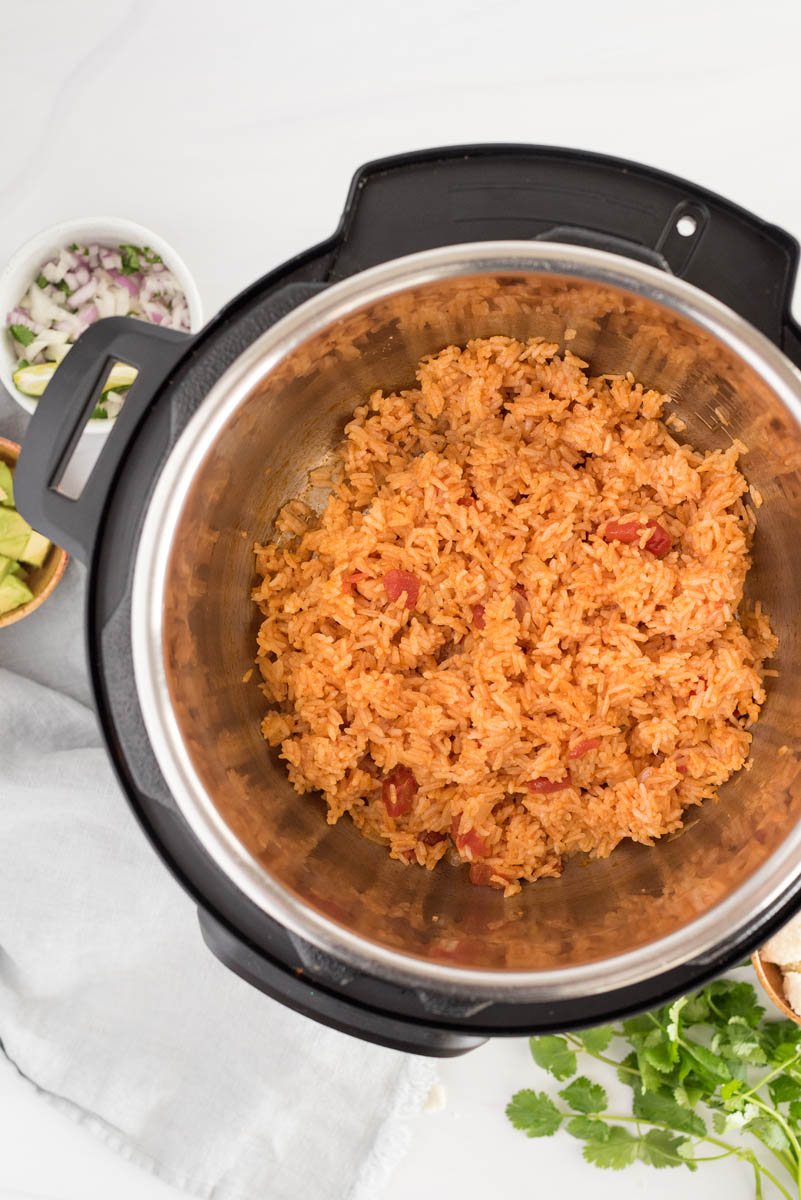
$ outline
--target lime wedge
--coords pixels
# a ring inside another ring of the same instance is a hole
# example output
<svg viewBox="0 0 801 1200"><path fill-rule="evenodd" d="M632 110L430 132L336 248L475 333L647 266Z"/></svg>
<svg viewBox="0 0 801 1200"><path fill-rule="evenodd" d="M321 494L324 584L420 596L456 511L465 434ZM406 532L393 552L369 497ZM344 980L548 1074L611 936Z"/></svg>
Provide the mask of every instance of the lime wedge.
<svg viewBox="0 0 801 1200"><path fill-rule="evenodd" d="M17 388L22 394L33 397L41 396L59 364L51 363L20 367L13 375L13 380ZM124 363L116 363L103 384L102 394L112 389L117 390L130 387L136 378L137 369Z"/></svg>

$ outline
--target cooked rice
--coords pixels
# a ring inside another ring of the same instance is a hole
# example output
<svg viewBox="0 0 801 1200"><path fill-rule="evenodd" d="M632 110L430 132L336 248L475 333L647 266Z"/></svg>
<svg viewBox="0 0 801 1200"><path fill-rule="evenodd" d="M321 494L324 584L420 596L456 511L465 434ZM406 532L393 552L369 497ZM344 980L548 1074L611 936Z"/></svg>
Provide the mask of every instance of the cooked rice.
<svg viewBox="0 0 801 1200"><path fill-rule="evenodd" d="M470 862L472 880L517 892L521 881L560 875L565 856L578 852L605 858L624 837L646 844L680 827L685 808L709 798L748 759L752 725L764 700L762 661L777 645L761 607L740 611L753 518L741 499L749 488L737 465L741 444L703 454L676 441L660 417L668 398L625 377L589 377L584 361L536 337L526 343L498 336L447 348L419 363L416 389L389 395L377 392L355 412L338 453L344 470L320 517L296 499L280 513L275 541L255 547L261 622L258 660L271 708L262 722L263 736L280 751L297 792L322 791L331 824L347 812L365 836L387 843L391 857L432 868L442 859Z"/></svg>

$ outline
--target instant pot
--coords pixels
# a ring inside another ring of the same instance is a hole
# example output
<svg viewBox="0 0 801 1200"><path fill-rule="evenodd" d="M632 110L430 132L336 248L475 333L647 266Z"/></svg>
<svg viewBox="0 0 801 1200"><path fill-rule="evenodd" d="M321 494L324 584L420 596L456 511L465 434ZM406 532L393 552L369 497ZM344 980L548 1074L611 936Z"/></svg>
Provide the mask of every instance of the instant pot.
<svg viewBox="0 0 801 1200"><path fill-rule="evenodd" d="M197 904L202 934L213 953L252 985L302 1013L364 1039L426 1054L458 1055L492 1035L515 1035L596 1024L666 1000L737 963L798 908L801 877L798 599L801 585L801 333L789 313L799 247L788 234L695 185L632 163L555 148L496 145L434 150L371 163L356 173L337 233L253 283L194 337L122 317L97 322L76 343L41 399L23 446L17 488L19 508L33 525L89 565L85 636L98 715L120 783L149 841ZM606 861L571 860L560 879L541 880L512 898L470 884L464 868L404 868L343 820L329 827L321 799L296 795L258 728L266 703L252 673L260 615L251 601L254 541L268 539L281 503L301 491L317 504L307 473L330 454L355 406L374 389L408 386L420 357L449 344L499 333L566 342L596 373L629 371L670 396L692 444L705 450L741 441L758 524L745 603L763 602L780 642L749 765L720 790L720 800L688 812L684 830L649 847L624 843ZM67 497L58 485L111 363L134 364L139 374L80 497Z"/></svg>

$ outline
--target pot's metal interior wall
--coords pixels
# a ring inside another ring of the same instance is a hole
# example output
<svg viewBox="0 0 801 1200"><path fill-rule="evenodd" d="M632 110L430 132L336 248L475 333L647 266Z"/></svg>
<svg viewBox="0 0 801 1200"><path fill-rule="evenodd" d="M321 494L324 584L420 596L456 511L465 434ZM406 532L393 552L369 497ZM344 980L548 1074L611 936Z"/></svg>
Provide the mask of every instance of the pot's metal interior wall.
<svg viewBox="0 0 801 1200"><path fill-rule="evenodd" d="M697 325L642 297L575 278L510 274L441 281L382 300L315 335L282 361L238 410L192 485L173 548L166 592L164 653L174 708L195 768L227 823L264 868L308 904L374 942L406 953L458 965L495 969L535 970L603 960L671 933L719 902L761 865L799 816L800 654L795 604L801 591L801 557L796 550L801 522L801 433L774 394L753 370ZM432 873L399 864L358 835L347 818L328 827L320 798L296 795L258 730L266 702L258 687L258 672L243 683L254 657L259 614L251 602L254 542L269 539L275 514L286 499L308 489L306 474L330 453L355 406L375 387L393 389L412 382L418 358L451 343L498 333L563 341L568 330L570 350L587 360L593 373L632 371L638 380L669 393L688 428L682 436L701 449L727 445L736 436L750 448L742 469L763 496L748 594L763 601L781 641L767 703L755 731L752 766L721 789L720 802L689 813L685 831L650 848L623 843L607 861L571 861L561 878L528 885L514 899L468 884L467 871L442 865Z"/></svg>

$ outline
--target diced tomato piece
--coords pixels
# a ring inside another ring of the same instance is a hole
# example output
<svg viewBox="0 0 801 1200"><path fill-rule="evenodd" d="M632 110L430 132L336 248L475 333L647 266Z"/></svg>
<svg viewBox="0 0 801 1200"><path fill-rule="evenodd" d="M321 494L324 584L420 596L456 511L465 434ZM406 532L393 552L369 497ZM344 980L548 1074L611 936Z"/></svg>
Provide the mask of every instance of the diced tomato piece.
<svg viewBox="0 0 801 1200"><path fill-rule="evenodd" d="M613 520L609 520L604 529L603 537L607 542L618 541L626 544L630 544L638 540L641 529L640 524L636 521L625 523Z"/></svg>
<svg viewBox="0 0 801 1200"><path fill-rule="evenodd" d="M648 520L644 524L636 521L622 522L611 520L606 523L603 536L607 542L618 541L628 545L638 541L643 529L652 530L651 534L645 544L645 549L652 553L656 558L663 558L671 548L673 543L671 535L656 520Z"/></svg>
<svg viewBox="0 0 801 1200"><path fill-rule="evenodd" d="M654 531L645 543L645 549L651 553L657 558L661 559L669 552L673 544L673 539L666 529L657 522L653 521L649 521L645 524Z"/></svg>
<svg viewBox="0 0 801 1200"><path fill-rule="evenodd" d="M579 758L586 753L599 747L601 743L601 737L594 737L581 740L572 746L569 751L568 756L571 759Z"/></svg>
<svg viewBox="0 0 801 1200"><path fill-rule="evenodd" d="M485 621L484 616L485 610L485 606L481 604L476 604L472 606L472 623L475 629L481 630L485 628Z"/></svg>
<svg viewBox="0 0 801 1200"><path fill-rule="evenodd" d="M404 570L394 569L386 573L383 578L383 585L389 600L394 603L405 593L404 606L409 609L414 608L418 600L420 585L418 578L410 572Z"/></svg>
<svg viewBox="0 0 801 1200"><path fill-rule="evenodd" d="M688 766L684 763L677 763L676 766L677 772L685 776L688 772Z"/></svg>
<svg viewBox="0 0 801 1200"><path fill-rule="evenodd" d="M572 780L569 770L562 779L553 781L545 777L541 777L527 782L526 787L531 791L540 794L548 794L557 792L565 789L571 786Z"/></svg>
<svg viewBox="0 0 801 1200"><path fill-rule="evenodd" d="M452 819L451 828L451 836L457 848L461 852L467 849L472 857L482 857L488 853L488 847L482 836L472 828L462 833L458 833L460 822L460 815L456 814Z"/></svg>
<svg viewBox="0 0 801 1200"><path fill-rule="evenodd" d="M503 888L506 877L502 875L486 863L471 863L469 870L470 882L476 886L488 886L498 888Z"/></svg>
<svg viewBox="0 0 801 1200"><path fill-rule="evenodd" d="M416 855L414 849L409 849L400 852L400 857L408 863L415 861Z"/></svg>
<svg viewBox="0 0 801 1200"><path fill-rule="evenodd" d="M471 494L463 497L458 500L457 503L458 506L466 507L470 507L475 506L476 502L475 497Z"/></svg>
<svg viewBox="0 0 801 1200"><path fill-rule="evenodd" d="M389 816L395 818L406 814L412 809L415 796L418 790L418 784L414 775L408 767L399 764L382 780L382 800Z"/></svg>
<svg viewBox="0 0 801 1200"><path fill-rule="evenodd" d="M474 829L470 829L465 833L459 835L456 840L456 844L459 851L468 850L473 857L480 857L488 854L489 849L483 837Z"/></svg>
<svg viewBox="0 0 801 1200"><path fill-rule="evenodd" d="M513 596L514 612L517 619L521 622L528 609L528 605L525 588L519 584L514 586L513 591Z"/></svg>
<svg viewBox="0 0 801 1200"><path fill-rule="evenodd" d="M342 591L346 594L352 594L353 586L360 580L367 577L365 573L355 570L342 577Z"/></svg>
<svg viewBox="0 0 801 1200"><path fill-rule="evenodd" d="M428 831L420 836L419 840L426 845L436 845L447 839L447 834L442 832Z"/></svg>

